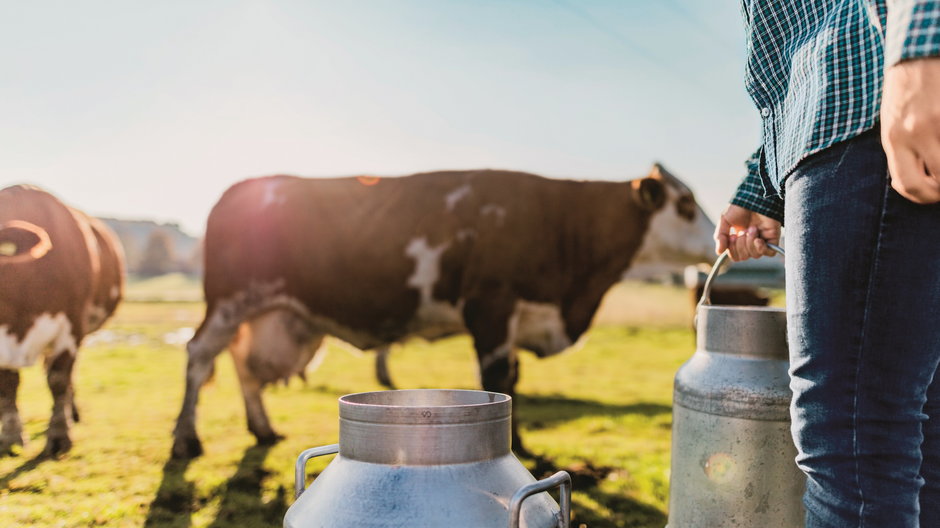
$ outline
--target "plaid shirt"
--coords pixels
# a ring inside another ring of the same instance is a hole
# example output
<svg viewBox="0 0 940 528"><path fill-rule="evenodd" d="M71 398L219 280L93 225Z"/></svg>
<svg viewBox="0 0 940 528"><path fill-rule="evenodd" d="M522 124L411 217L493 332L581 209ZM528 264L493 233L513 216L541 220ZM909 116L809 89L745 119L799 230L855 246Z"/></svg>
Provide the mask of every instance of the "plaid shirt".
<svg viewBox="0 0 940 528"><path fill-rule="evenodd" d="M783 221L783 181L803 159L836 143L855 137L878 124L883 73L883 69L903 60L940 55L940 0L742 0L747 37L746 87L762 116L762 147L747 161L748 174L739 187L731 203Z"/></svg>

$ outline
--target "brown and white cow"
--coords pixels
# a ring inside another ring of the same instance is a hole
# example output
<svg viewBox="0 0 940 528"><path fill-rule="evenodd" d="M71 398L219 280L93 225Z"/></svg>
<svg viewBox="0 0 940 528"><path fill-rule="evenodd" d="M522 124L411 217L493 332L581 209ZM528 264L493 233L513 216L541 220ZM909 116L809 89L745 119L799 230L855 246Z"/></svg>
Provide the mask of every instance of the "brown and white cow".
<svg viewBox="0 0 940 528"><path fill-rule="evenodd" d="M248 180L228 188L209 215L205 240L205 318L188 346L186 392L174 434L173 456L194 457L203 452L194 426L198 392L212 370L215 356L230 345L243 386L249 426L261 444L277 439L265 415L259 392L266 383L300 373L325 335L335 336L363 350L378 348L416 335L430 340L467 331L474 338L483 389L512 394L518 375L517 348L527 349L544 358L567 349L586 331L605 292L620 279L632 261L669 258L677 268L713 258L712 227L686 186L657 164L646 178L624 182L551 180L531 174L494 170L434 172L395 178L304 179L282 175Z"/></svg>
<svg viewBox="0 0 940 528"><path fill-rule="evenodd" d="M47 434L46 455L54 455L70 450L69 426L71 422L78 419L72 384L72 371L78 348L84 336L100 327L114 311L123 294L124 276L123 252L117 238L103 223L63 204L52 195L36 187L21 185L0 190L0 424L0 454L10 454L14 445L24 445L23 432L16 404L16 397L19 384L19 369L30 366L42 357L46 368L48 384L53 396L53 407Z"/></svg>

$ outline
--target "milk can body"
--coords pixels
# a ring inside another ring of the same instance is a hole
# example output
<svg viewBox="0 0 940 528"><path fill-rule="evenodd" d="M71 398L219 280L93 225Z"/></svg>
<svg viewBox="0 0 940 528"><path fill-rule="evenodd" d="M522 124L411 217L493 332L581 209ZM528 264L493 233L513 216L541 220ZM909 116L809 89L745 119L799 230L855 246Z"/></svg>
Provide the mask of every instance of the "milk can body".
<svg viewBox="0 0 940 528"><path fill-rule="evenodd" d="M285 516L285 528L335 528L355 526L363 528L428 527L480 528L509 526L511 500L521 488L539 484L510 451L511 399L506 395L480 391L436 390L412 390L353 394L340 398L340 441L334 450L338 455L307 489L303 490L303 461L298 460L298 497ZM520 507L519 527L557 528L569 513L569 505L562 510L547 493L531 493ZM569 478L563 486L562 498L570 503L570 482Z"/></svg>
<svg viewBox="0 0 940 528"><path fill-rule="evenodd" d="M794 462L796 454L790 431L789 407L790 399L785 311L779 308L699 305L697 315L697 346L694 355L679 370L675 378L670 489L669 528L753 527L758 528L797 528L803 526L804 516L801 499L805 488L805 478Z"/></svg>

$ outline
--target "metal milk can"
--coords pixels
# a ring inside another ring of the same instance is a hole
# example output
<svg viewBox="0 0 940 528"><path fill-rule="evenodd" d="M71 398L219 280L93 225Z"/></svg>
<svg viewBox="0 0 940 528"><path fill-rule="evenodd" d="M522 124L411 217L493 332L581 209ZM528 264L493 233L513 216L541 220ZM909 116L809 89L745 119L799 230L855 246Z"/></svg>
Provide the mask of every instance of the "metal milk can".
<svg viewBox="0 0 940 528"><path fill-rule="evenodd" d="M785 309L770 307L713 306L709 299L711 284L727 255L727 251L716 262L705 284L703 295L696 311L697 350L676 374L674 390L670 492L668 528L714 528L721 527L796 528L804 526L804 513L801 500L805 487L805 477L795 463L796 450L791 438L789 411L790 398ZM771 247L782 254L780 247Z"/></svg>
<svg viewBox="0 0 940 528"><path fill-rule="evenodd" d="M571 479L565 471L538 482L510 452L511 398L505 394L464 390L401 390L351 394L339 398L340 443L306 450L299 456L295 468L295 501L284 518L284 528L371 528L410 527L484 528L488 527L569 528ZM306 490L306 464L312 457L339 453ZM545 491L560 486L560 507Z"/></svg>

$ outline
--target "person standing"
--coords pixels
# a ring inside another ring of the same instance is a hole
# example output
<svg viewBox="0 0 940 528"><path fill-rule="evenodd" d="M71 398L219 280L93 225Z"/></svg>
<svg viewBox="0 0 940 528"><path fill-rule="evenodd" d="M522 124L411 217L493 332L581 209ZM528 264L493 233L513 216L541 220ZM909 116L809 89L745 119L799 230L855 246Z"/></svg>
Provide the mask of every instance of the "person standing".
<svg viewBox="0 0 940 528"><path fill-rule="evenodd" d="M779 242L785 221L788 335L791 359L792 431L798 454L796 462L807 475L806 527L940 527L940 380L934 382L940 355L940 0L743 0L748 49L746 86L762 117L762 147L748 160L748 173L721 217L715 235L717 252L728 251L735 262L773 254L764 241Z"/></svg>

